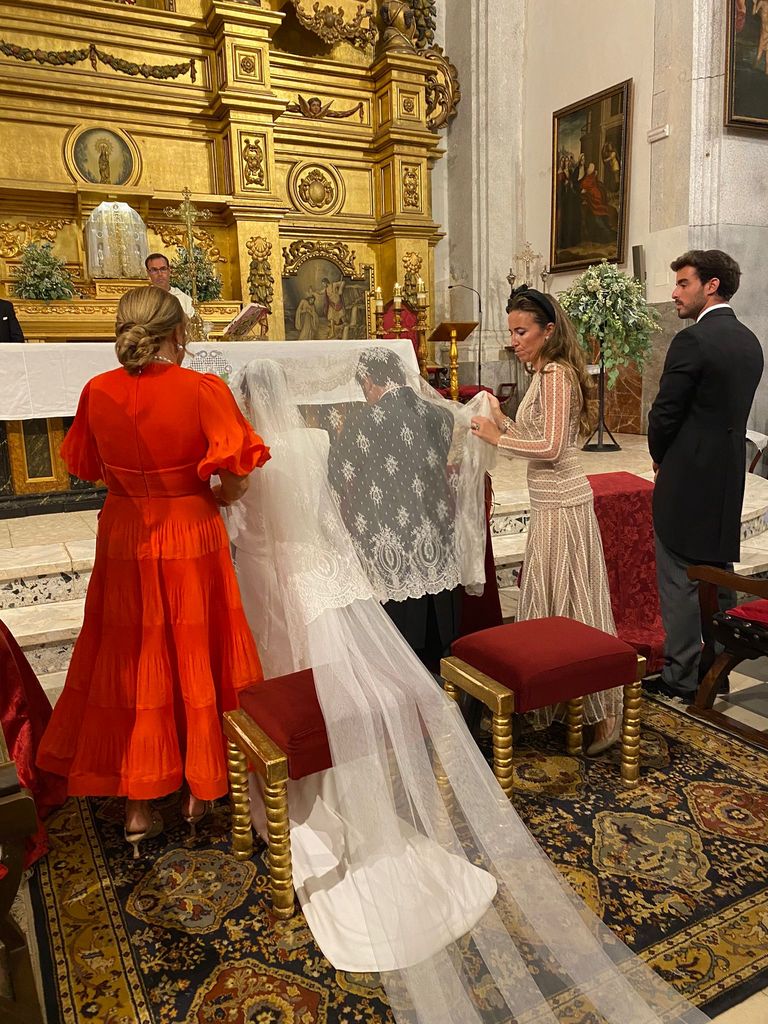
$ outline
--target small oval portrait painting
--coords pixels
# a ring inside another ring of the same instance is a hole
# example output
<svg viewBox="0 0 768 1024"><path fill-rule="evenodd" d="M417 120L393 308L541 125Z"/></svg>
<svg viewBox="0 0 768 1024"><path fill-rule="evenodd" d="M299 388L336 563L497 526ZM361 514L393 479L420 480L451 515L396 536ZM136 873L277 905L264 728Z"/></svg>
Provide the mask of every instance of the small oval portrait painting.
<svg viewBox="0 0 768 1024"><path fill-rule="evenodd" d="M88 128L75 139L72 155L74 164L78 172L86 181L97 184L125 185L131 178L135 167L134 155L125 139L112 130L99 128Z"/></svg>

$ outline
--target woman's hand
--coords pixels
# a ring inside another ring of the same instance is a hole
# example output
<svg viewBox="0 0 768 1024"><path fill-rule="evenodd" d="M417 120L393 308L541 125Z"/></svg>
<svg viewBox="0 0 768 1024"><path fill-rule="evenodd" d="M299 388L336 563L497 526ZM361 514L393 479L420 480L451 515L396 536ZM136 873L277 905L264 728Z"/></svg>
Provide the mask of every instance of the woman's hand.
<svg viewBox="0 0 768 1024"><path fill-rule="evenodd" d="M490 408L490 414L491 418L497 427L502 430L505 422L507 418L500 408L500 404L498 399L495 395L489 394L487 396Z"/></svg>
<svg viewBox="0 0 768 1024"><path fill-rule="evenodd" d="M471 431L474 436L479 438L487 443L496 446L501 435L501 431L497 425L489 418L482 416L474 416L471 420Z"/></svg>

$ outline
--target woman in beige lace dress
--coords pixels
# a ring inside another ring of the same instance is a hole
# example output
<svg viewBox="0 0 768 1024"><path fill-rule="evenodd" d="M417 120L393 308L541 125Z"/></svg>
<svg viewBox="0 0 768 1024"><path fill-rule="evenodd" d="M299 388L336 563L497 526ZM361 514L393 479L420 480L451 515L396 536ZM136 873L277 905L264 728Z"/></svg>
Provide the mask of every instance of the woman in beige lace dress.
<svg viewBox="0 0 768 1024"><path fill-rule="evenodd" d="M492 419L473 417L472 428L480 438L511 455L527 459L531 512L517 620L555 616L565 616L616 635L601 539L593 505L593 493L580 464L576 445L580 433L588 430L585 359L571 322L553 297L524 287L512 295L507 312L512 345L518 358L532 373L532 381L514 421L503 415L495 399L492 403ZM595 724L595 736L587 754L600 754L619 739L623 693L620 687L587 696L584 707L586 721ZM554 716L554 707L536 713L536 725L548 724Z"/></svg>

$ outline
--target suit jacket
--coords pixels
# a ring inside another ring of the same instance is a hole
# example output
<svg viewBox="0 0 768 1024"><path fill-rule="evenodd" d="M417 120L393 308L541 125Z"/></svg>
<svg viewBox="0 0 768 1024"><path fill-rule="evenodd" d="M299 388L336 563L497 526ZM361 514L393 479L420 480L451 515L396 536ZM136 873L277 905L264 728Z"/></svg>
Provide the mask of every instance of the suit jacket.
<svg viewBox="0 0 768 1024"><path fill-rule="evenodd" d="M19 342L24 342L24 335L16 317L13 305L8 301L0 299L0 343Z"/></svg>
<svg viewBox="0 0 768 1024"><path fill-rule="evenodd" d="M649 413L648 442L652 458L659 466L653 504L655 529L665 547L692 562L738 562L740 551L740 524L745 482L746 460L745 432L752 401L763 371L763 353L757 337L737 319L730 306L708 312L699 322L680 331L673 340L666 359L658 394Z"/></svg>

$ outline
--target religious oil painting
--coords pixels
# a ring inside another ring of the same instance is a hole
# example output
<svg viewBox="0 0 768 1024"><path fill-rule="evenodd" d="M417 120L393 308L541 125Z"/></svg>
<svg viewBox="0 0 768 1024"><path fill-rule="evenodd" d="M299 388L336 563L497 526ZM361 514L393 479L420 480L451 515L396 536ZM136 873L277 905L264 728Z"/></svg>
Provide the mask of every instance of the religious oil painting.
<svg viewBox="0 0 768 1024"><path fill-rule="evenodd" d="M112 130L99 128L88 128L79 135L74 143L72 154L75 167L80 176L88 182L103 185L124 185L131 179L134 169L134 156L127 142L118 134Z"/></svg>
<svg viewBox="0 0 768 1024"><path fill-rule="evenodd" d="M370 303L373 286L372 267L366 266L360 267L361 277L352 277L346 274L332 261L323 257L315 257L305 261L291 274L283 277L283 290L286 340L330 339L359 340L371 337Z"/></svg>
<svg viewBox="0 0 768 1024"><path fill-rule="evenodd" d="M559 110L553 114L553 163L551 244L550 261L552 271L567 271L585 267L604 259L616 263L624 262L627 206L632 79Z"/></svg>
<svg viewBox="0 0 768 1024"><path fill-rule="evenodd" d="M725 126L764 131L768 130L768 0L729 0L727 16L726 97Z"/></svg>

